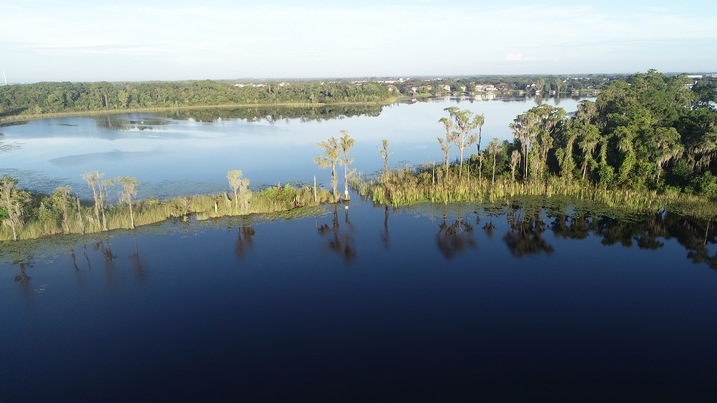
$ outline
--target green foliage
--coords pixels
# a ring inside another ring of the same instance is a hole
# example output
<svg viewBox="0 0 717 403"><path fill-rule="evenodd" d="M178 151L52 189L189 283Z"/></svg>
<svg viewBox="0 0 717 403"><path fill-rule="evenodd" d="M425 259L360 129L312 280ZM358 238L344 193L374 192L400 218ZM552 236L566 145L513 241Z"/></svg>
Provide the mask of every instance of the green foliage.
<svg viewBox="0 0 717 403"><path fill-rule="evenodd" d="M0 117L55 113L81 113L103 111L121 111L162 108L174 108L195 106L297 103L312 105L353 102L370 103L384 103L394 98L387 86L374 82L365 83L344 81L322 82L308 82L294 81L279 83L241 83L204 80L198 81L160 82L76 83L64 82L58 83L46 82L31 84L0 86L0 110L5 111Z"/></svg>

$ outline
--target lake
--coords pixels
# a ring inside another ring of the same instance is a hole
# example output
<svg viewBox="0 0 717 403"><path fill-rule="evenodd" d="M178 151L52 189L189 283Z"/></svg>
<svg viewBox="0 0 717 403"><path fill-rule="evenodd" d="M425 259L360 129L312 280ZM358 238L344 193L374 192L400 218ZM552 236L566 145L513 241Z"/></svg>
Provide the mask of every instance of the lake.
<svg viewBox="0 0 717 403"><path fill-rule="evenodd" d="M211 193L227 190L226 172L240 168L255 188L278 183L296 182L311 183L315 174L319 183L329 183L331 172L319 168L312 159L323 152L315 144L332 136L340 137L340 130L347 130L357 141L351 153L355 159L354 168L366 175L381 169L383 163L378 151L382 139L389 139L392 168L441 160L442 154L436 138L445 134L439 119L448 114L442 110L450 105L484 114L483 147L493 138L513 140L508 124L518 115L541 102L526 98L478 101L453 98L439 98L411 104L401 103L385 106L328 107L312 110L284 108L198 110L163 114L131 114L89 118L81 117L38 120L23 125L0 127L0 140L15 149L0 155L0 174L7 173L19 179L19 186L49 192L58 186L68 184L83 197L92 198L89 189L79 176L84 172L97 170L106 174L106 178L131 175L141 181L139 198L155 196L162 198L193 193ZM576 110L577 99L558 100L557 105L569 111ZM555 105L556 101L551 99L545 102ZM452 157L459 155L454 148Z"/></svg>
<svg viewBox="0 0 717 403"><path fill-rule="evenodd" d="M240 216L206 221L170 221L129 231L0 244L0 401L165 401L170 400L321 401L628 400L706 401L717 395L712 369L717 361L717 232L714 221L694 219L667 212L645 215L625 214L551 200L528 198L497 205L423 205L398 209L375 206L354 194L349 205L327 206L290 221ZM367 115L333 120L267 119L214 122L184 121L178 116L137 115L114 117L109 120L83 118L48 120L2 128L5 143L20 143L17 150L2 155L3 165L44 179L43 186L90 169L133 176L169 194L188 184L222 187L228 168L242 168L255 183L328 175L313 166L315 142L347 128L357 139L356 163L365 173L381 168L377 147L384 136L392 142L394 163L417 163L441 157L434 137L442 133L437 121L448 101L389 106L378 117ZM459 106L486 112L485 138L509 135L506 127L488 127L490 104L525 111L532 103L460 102ZM225 164L214 153L230 159L236 153L259 162L263 170L254 171L250 164ZM164 165L191 152L199 174L186 178L192 167ZM267 157L247 145L267 136L280 150L266 146ZM273 175L274 155L283 155L291 170ZM155 159L123 154L153 149L163 154ZM86 156L110 153L114 146L119 154L116 161ZM166 184L158 172L145 172L148 166L168 174ZM415 137L402 125L416 125ZM70 156L65 165L50 161ZM241 143L253 150L243 154Z"/></svg>

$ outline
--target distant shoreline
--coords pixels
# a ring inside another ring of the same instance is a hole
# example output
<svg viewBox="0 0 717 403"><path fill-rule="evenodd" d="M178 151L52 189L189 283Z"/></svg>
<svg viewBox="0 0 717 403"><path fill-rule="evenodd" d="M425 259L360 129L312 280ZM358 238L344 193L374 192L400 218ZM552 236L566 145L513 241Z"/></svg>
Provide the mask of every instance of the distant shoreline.
<svg viewBox="0 0 717 403"><path fill-rule="evenodd" d="M301 103L297 102L277 103L228 104L212 105L200 105L144 108L116 109L85 111L51 112L47 113L20 115L15 115L0 117L0 126L6 123L12 124L45 119L72 117L115 115L123 114L194 110L212 109L247 108L264 107L311 108L333 106L370 106L389 105L404 99L411 99L404 97L396 97L385 101L377 102L343 102L321 103Z"/></svg>

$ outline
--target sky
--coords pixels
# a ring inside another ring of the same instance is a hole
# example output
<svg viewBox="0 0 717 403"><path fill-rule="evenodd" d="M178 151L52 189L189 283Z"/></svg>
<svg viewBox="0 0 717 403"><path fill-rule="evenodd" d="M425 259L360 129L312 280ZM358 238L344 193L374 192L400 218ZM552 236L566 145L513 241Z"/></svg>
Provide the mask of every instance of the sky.
<svg viewBox="0 0 717 403"><path fill-rule="evenodd" d="M125 0L118 2L75 0L4 0L0 6L0 68L10 84L44 81L140 81L163 80L445 76L510 74L633 73L656 69L662 72L717 72L717 4L704 1L623 0L583 1L479 1L397 0L315 1Z"/></svg>

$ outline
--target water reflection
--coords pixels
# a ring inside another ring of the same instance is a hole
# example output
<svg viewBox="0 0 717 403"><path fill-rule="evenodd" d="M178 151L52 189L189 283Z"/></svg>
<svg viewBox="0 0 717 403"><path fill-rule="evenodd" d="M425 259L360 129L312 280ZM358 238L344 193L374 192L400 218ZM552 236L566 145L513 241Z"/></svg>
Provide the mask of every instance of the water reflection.
<svg viewBox="0 0 717 403"><path fill-rule="evenodd" d="M545 207L542 202L520 202L468 210L469 206L439 207L438 222L395 221L391 216L402 213L384 205L381 209L360 205L354 210L362 219L353 222L349 205L339 204L332 206L326 219L316 215L309 231L316 231L320 239L318 248L340 257L345 264L356 264L360 245L367 245L371 253L410 254L406 247L428 242L430 249L447 261L475 253L480 242L482 253L491 254L504 244L512 256L519 258L534 255L549 255L562 248L572 248L567 241L596 240L588 249L613 246L651 250L680 247L687 261L717 269L717 228L711 219L700 219L667 212L640 215L597 212L571 206ZM196 232L198 227L220 226L222 232L229 231L228 250L243 259L257 248L272 248L270 244L255 243L256 223L249 219L239 221L223 220L213 223L188 219L167 223L163 226L143 228L115 240L111 233L98 236L89 235L71 245L62 237L33 242L8 243L2 252L4 263L20 269L9 278L22 285L27 285L32 280L28 270L34 265L33 255L45 263L56 258L48 258L45 249L55 249L54 256L64 256L63 265L78 273L98 265L105 269L106 280L112 284L123 273L135 273L137 279L144 280L147 275L147 262L155 259L159 250L140 250L143 234L159 231L163 244L170 245L176 233L196 235L199 247L204 241ZM118 270L124 267L133 269L129 271ZM372 219L367 220L365 214L371 214ZM183 214L187 206L180 206ZM377 250L371 246L380 244ZM270 225L284 225L279 222ZM57 246L50 245L56 240ZM431 217L435 210L431 207Z"/></svg>
<svg viewBox="0 0 717 403"><path fill-rule="evenodd" d="M383 228L380 234L382 244L383 244L384 249L388 250L389 248L389 208L388 206L384 206L384 215Z"/></svg>
<svg viewBox="0 0 717 403"><path fill-rule="evenodd" d="M350 220L349 215L349 206L344 204L344 223L343 230L339 220L339 205L334 204L333 207L331 226L324 224L316 227L321 236L328 236L329 239L327 245L328 249L340 255L348 265L356 258L356 252L353 225Z"/></svg>
<svg viewBox="0 0 717 403"><path fill-rule="evenodd" d="M220 122L227 119L238 120L244 120L249 122L266 121L270 123L291 119L299 119L303 122L328 120L364 116L375 117L380 115L383 109L382 105L328 105L320 107L298 107L276 106L266 105L268 106L229 108L187 109L161 113L168 118L178 120L193 120L197 122Z"/></svg>
<svg viewBox="0 0 717 403"><path fill-rule="evenodd" d="M441 223L439 225L439 230L436 234L436 244L441 254L448 260L467 250L476 248L477 243L474 237L473 226L469 223L463 220L462 216L459 216L452 224L448 225L446 215L443 215Z"/></svg>
<svg viewBox="0 0 717 403"><path fill-rule="evenodd" d="M130 260L134 265L138 281L139 280L142 281L146 278L146 270L144 262L141 257L139 251L137 243L137 238L135 233L132 235L134 250L129 256Z"/></svg>
<svg viewBox="0 0 717 403"><path fill-rule="evenodd" d="M26 258L13 261L13 265L19 265L19 274L16 275L14 279L15 282L18 283L24 287L28 286L29 282L30 282L31 278L26 272L27 269L33 267L34 264L31 257Z"/></svg>
<svg viewBox="0 0 717 403"><path fill-rule="evenodd" d="M105 115L105 116L94 117L97 127L109 130L127 131L132 130L137 130L142 131L147 130L151 130L156 126L172 124L170 120L154 117L147 115Z"/></svg>
<svg viewBox="0 0 717 403"><path fill-rule="evenodd" d="M235 242L235 250L236 254L240 257L244 257L248 251L253 248L253 237L256 232L254 228L250 225L244 225L237 228L237 238Z"/></svg>
<svg viewBox="0 0 717 403"><path fill-rule="evenodd" d="M513 207L509 208L506 214L509 226L508 232L504 235L503 239L512 254L517 257L522 257L529 254L550 253L554 251L553 247L541 236L546 229L546 222L541 218L541 209L528 208L532 206L526 206L526 208L520 209Z"/></svg>

